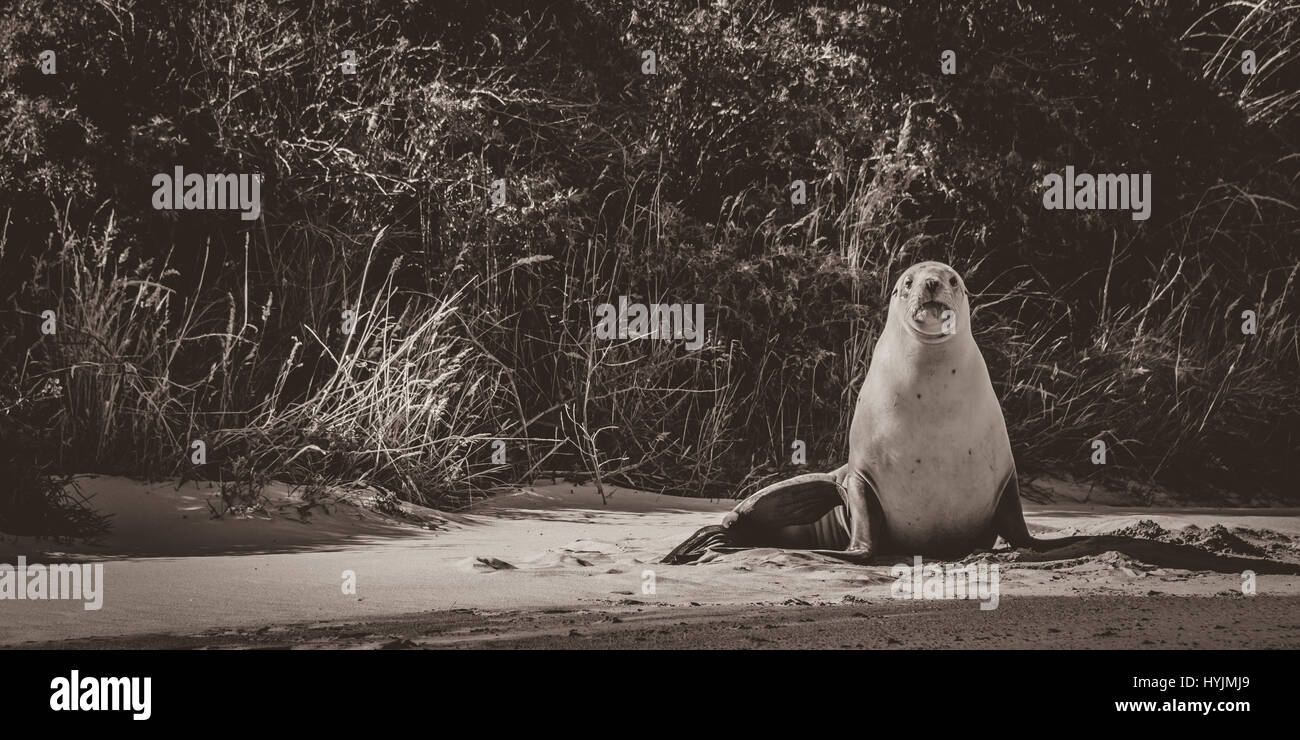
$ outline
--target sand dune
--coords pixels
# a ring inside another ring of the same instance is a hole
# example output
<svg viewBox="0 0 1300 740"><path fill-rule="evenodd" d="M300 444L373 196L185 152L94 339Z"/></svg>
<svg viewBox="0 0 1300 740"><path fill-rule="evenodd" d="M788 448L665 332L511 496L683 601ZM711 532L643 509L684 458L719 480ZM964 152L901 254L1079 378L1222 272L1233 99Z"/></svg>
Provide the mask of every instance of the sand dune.
<svg viewBox="0 0 1300 740"><path fill-rule="evenodd" d="M99 612L70 601L0 601L0 645L17 646L80 639L138 639L130 645L157 645L162 634L225 645L230 634L266 634L268 630L375 620L467 609L473 614L619 613L632 610L712 608L712 613L737 615L756 608L810 609L847 604L898 611L933 609L924 602L894 599L891 559L861 567L807 552L767 548L714 554L695 566L664 566L656 561L698 526L715 522L734 502L686 499L615 489L604 503L592 488L555 484L502 494L455 514L406 505L403 515L378 513L365 493L339 493L308 508L299 494L280 484L267 489L266 511L250 518L212 518L208 503L217 492L206 484L143 484L118 478L90 477L81 482L101 510L114 515L114 530L99 543L63 543L0 535L0 561L94 560L105 565L105 600ZM1162 509L1058 503L1026 506L1028 523L1038 537L1061 538L1062 547L1044 554L1004 549L971 555L963 564L997 564L1000 572L1000 611L1017 601L1055 597L1148 598L1159 609L1172 596L1230 598L1249 624L1252 598L1300 596L1300 509ZM975 620L981 613L973 603L959 602L942 608ZM1242 596L1244 570L1254 571L1257 597ZM344 571L355 573L356 594L343 593ZM616 632L618 622L600 622Z"/></svg>

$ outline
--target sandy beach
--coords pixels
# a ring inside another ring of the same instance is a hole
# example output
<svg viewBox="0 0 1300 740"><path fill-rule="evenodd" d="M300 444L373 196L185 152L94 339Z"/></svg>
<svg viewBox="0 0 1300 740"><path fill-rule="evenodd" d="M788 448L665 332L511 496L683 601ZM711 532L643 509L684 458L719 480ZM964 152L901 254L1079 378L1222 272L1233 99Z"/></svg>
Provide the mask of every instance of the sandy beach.
<svg viewBox="0 0 1300 740"><path fill-rule="evenodd" d="M864 567L807 552L761 549L721 554L695 565L665 566L656 561L697 527L716 522L733 501L686 499L614 488L603 503L594 488L555 482L503 493L455 514L403 504L402 514L380 513L366 492L338 492L313 504L286 485L267 488L265 510L250 516L213 518L209 504L218 492L208 483L143 483L114 477L84 477L79 483L99 510L113 515L113 530L98 543L69 543L0 535L0 562L91 562L104 565L103 608L89 611L77 600L0 600L0 645L5 647L282 648L535 648L947 648L1300 648L1300 510L1114 506L1067 501L1025 505L1030 529L1039 538L1071 538L1067 545L1042 553L1001 549L971 555L957 564L998 566L997 608L981 609L977 599L898 599L894 569L907 559L887 557Z"/></svg>

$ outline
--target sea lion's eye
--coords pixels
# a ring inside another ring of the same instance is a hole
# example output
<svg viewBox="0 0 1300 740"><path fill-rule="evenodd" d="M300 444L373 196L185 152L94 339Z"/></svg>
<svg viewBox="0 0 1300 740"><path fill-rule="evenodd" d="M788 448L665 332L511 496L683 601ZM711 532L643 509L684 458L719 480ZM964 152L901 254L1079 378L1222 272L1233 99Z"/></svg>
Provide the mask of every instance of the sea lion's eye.
<svg viewBox="0 0 1300 740"><path fill-rule="evenodd" d="M956 276L951 276L949 282L950 286L956 288L958 283L957 278Z"/></svg>
<svg viewBox="0 0 1300 740"><path fill-rule="evenodd" d="M907 276L904 281L904 288L909 290L912 286L913 280L911 276Z"/></svg>

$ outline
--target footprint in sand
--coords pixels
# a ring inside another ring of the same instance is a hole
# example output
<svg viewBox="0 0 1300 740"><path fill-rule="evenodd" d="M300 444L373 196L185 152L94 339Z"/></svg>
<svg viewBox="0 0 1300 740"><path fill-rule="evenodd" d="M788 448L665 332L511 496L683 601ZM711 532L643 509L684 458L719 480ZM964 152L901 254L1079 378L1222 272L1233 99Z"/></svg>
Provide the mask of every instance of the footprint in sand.
<svg viewBox="0 0 1300 740"><path fill-rule="evenodd" d="M565 551L577 553L596 553L610 555L622 552L622 548L617 544L610 542L600 540L588 539L580 539L569 543L562 548Z"/></svg>
<svg viewBox="0 0 1300 740"><path fill-rule="evenodd" d="M564 569L576 567L589 568L594 564L587 559L577 557L569 552L560 552L548 551L548 552L520 561L522 567L532 570Z"/></svg>
<svg viewBox="0 0 1300 740"><path fill-rule="evenodd" d="M514 565L498 559L489 557L470 557L457 562L457 567L462 570L468 571L485 572L492 572L502 570L509 570L518 569Z"/></svg>

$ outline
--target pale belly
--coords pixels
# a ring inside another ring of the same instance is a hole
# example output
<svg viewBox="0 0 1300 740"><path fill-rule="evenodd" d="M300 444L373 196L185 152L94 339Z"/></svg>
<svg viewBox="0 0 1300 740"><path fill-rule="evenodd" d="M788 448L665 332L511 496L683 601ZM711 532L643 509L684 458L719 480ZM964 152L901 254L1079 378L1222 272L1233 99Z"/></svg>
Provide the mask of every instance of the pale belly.
<svg viewBox="0 0 1300 740"><path fill-rule="evenodd" d="M960 552L991 544L987 539L992 529L997 497L1011 467L1010 452L1003 426L996 424L983 429L957 425L947 429L927 429L926 434L896 435L891 439L875 441L864 450L863 461L877 486L885 521L885 534L891 550L909 554ZM899 443L900 439L914 438L925 443Z"/></svg>

